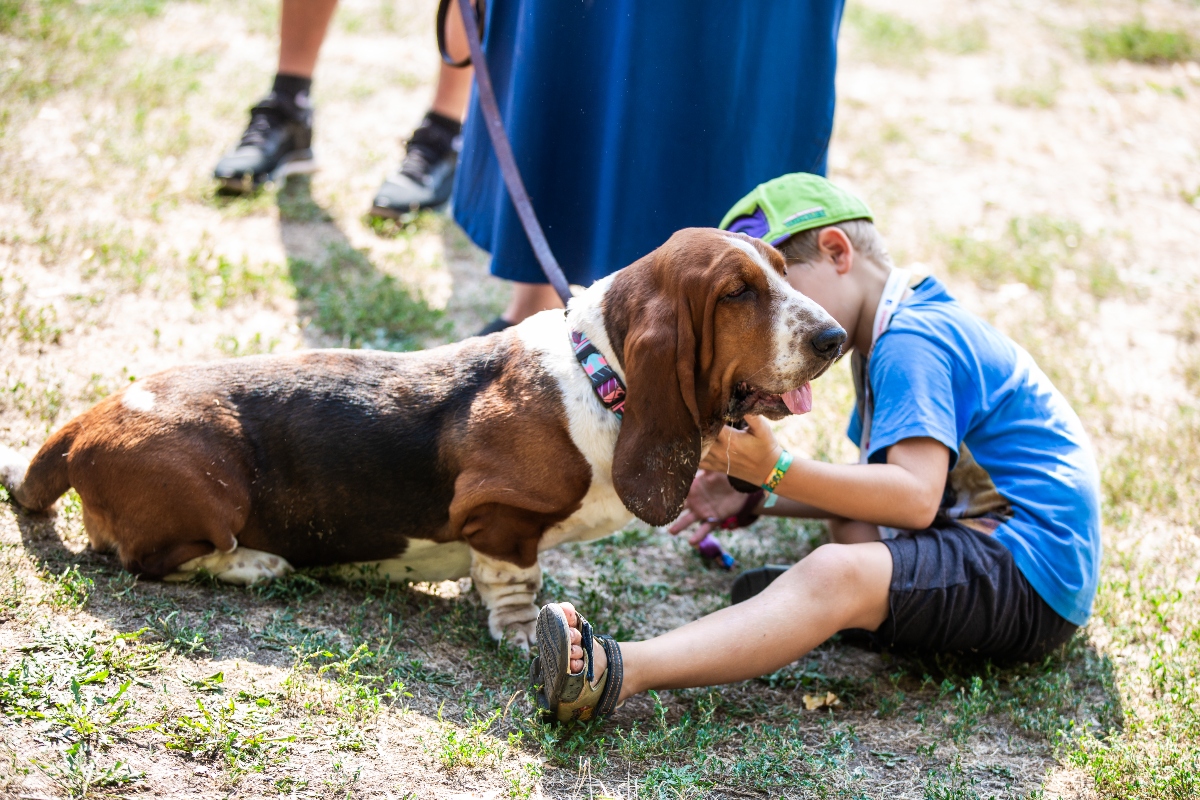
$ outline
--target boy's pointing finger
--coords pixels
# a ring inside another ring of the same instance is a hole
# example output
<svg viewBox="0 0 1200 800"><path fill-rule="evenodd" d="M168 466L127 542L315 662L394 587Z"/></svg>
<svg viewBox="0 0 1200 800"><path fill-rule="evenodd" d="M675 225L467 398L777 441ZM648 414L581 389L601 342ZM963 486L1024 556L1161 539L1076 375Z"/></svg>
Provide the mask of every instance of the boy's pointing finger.
<svg viewBox="0 0 1200 800"><path fill-rule="evenodd" d="M681 532L696 522L699 518L692 510L688 509L668 528L670 534L675 535Z"/></svg>

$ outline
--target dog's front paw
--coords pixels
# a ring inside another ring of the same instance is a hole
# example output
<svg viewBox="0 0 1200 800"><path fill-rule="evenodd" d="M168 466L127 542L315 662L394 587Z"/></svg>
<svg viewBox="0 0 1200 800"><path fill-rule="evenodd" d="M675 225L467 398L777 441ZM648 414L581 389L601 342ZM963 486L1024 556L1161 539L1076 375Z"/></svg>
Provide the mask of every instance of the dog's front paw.
<svg viewBox="0 0 1200 800"><path fill-rule="evenodd" d="M531 603L526 606L510 607L494 610L489 616L489 631L496 640L505 642L527 653L532 645L536 645L536 627L538 608Z"/></svg>
<svg viewBox="0 0 1200 800"><path fill-rule="evenodd" d="M532 566L524 567L474 551L471 575L475 586L489 611L489 632L494 639L507 642L527 652L536 641L536 626L539 610L534 601L542 582L540 566L535 562Z"/></svg>

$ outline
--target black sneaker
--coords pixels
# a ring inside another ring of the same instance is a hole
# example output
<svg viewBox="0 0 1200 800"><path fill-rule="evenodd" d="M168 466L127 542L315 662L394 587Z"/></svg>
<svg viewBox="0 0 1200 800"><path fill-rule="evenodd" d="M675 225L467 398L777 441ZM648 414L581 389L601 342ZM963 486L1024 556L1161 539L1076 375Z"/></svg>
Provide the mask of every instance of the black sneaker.
<svg viewBox="0 0 1200 800"><path fill-rule="evenodd" d="M459 134L461 127L457 122L431 112L427 114L406 144L406 155L400 166L388 175L373 201L371 217L394 218L418 209L436 207L450 199L460 143Z"/></svg>
<svg viewBox="0 0 1200 800"><path fill-rule="evenodd" d="M297 95L295 99L273 91L251 109L251 120L238 145L222 157L214 169L214 177L226 191L248 193L269 181L280 183L290 174L308 174L316 171L317 167L311 146L313 114L305 93Z"/></svg>

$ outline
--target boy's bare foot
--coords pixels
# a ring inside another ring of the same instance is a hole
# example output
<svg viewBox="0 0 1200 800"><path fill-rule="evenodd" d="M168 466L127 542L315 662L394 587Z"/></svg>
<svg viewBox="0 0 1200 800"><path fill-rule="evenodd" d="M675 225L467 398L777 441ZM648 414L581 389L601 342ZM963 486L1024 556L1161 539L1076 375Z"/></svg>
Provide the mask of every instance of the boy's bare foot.
<svg viewBox="0 0 1200 800"><path fill-rule="evenodd" d="M614 712L620 703L624 686L620 646L610 637L593 633L590 626L572 605L564 603L547 603L539 612L537 627L539 654L530 665L530 683L535 703L546 720L568 723L606 717Z"/></svg>
<svg viewBox="0 0 1200 800"><path fill-rule="evenodd" d="M578 615L572 604L562 601L561 606L571 627L569 633L571 646L569 657L569 668L572 673L579 673L584 667L582 643L582 634L577 626ZM593 647L593 660L594 664L593 673L596 682L592 685L598 685L602 681L607 665L607 655L602 647Z"/></svg>

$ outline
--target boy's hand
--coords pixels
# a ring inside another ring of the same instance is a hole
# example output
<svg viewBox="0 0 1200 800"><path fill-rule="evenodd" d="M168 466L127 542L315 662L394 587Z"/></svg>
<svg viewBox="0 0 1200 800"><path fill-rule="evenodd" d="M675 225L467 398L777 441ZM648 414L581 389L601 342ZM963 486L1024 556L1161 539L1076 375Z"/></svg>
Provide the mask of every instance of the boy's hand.
<svg viewBox="0 0 1200 800"><path fill-rule="evenodd" d="M696 545L711 531L718 527L723 520L738 513L746 502L747 496L732 488L723 472L700 470L694 479L682 515L668 528L671 534L676 535L699 521L699 527L688 536L690 543Z"/></svg>
<svg viewBox="0 0 1200 800"><path fill-rule="evenodd" d="M726 425L719 434L717 440L699 465L702 469L723 472L756 485L762 484L769 476L782 450L765 420L758 415L750 415L745 417L748 428L741 432Z"/></svg>

